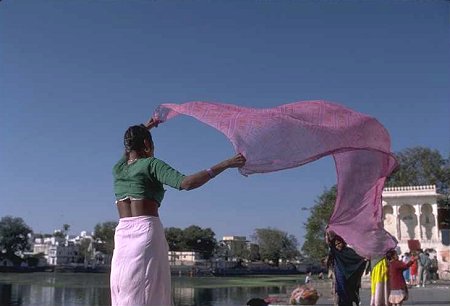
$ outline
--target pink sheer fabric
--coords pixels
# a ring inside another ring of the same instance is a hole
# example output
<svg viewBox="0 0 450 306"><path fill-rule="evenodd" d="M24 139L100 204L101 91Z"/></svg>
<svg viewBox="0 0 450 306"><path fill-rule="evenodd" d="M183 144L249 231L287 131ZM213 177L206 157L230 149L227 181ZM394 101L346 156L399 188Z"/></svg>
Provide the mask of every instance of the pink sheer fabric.
<svg viewBox="0 0 450 306"><path fill-rule="evenodd" d="M223 133L232 143L236 152L242 153L247 159L246 165L238 170L243 175L275 171L299 166L331 154L335 161L338 180L337 185L338 193L334 211L329 221L329 229L341 236L361 255L368 257L383 255L387 250L396 246L396 239L383 229L381 195L385 180L397 165L390 149L390 138L386 129L375 119L342 106L324 101L303 101L266 109L247 108L228 104L212 103L199 101L180 104L162 104L155 110L154 117L164 122L180 114L191 116Z"/></svg>

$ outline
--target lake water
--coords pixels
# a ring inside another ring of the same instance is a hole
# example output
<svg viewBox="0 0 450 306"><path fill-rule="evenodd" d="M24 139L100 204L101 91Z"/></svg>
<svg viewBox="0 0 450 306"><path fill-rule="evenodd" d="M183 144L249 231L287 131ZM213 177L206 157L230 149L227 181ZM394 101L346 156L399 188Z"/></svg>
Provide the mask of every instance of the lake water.
<svg viewBox="0 0 450 306"><path fill-rule="evenodd" d="M110 305L109 274L59 273L0 273L0 306L42 306L46 305L91 306ZM265 277L252 278L248 277L234 278L205 278L173 277L172 281L174 306L222 306L245 305L249 299L257 297L264 298L270 295L286 295L295 285L301 281L302 276L279 276L275 277Z"/></svg>

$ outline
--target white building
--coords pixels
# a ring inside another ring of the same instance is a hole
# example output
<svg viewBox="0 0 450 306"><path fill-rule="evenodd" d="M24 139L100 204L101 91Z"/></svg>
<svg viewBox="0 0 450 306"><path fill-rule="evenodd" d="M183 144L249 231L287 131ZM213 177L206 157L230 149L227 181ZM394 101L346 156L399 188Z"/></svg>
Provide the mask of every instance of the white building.
<svg viewBox="0 0 450 306"><path fill-rule="evenodd" d="M78 251L79 247L72 242L67 241L62 244L58 244L50 245L48 253L46 257L49 265L63 265L72 264L77 262L79 253Z"/></svg>
<svg viewBox="0 0 450 306"><path fill-rule="evenodd" d="M201 258L200 253L192 251L169 251L168 254L169 261L170 265L181 265L192 266L196 264L197 262L202 261Z"/></svg>
<svg viewBox="0 0 450 306"><path fill-rule="evenodd" d="M48 237L44 238L36 238L33 245L33 253L36 254L43 253L48 265L55 265L68 264L76 262L78 254L78 247L72 242L68 241L64 238L58 237Z"/></svg>
<svg viewBox="0 0 450 306"><path fill-rule="evenodd" d="M449 229L439 229L437 200L441 195L436 192L436 186L432 185L430 186L419 186L393 187L385 188L382 195L383 201L383 208L384 226L387 231L397 238L399 248L402 253L409 252L410 246L414 244L419 245L424 250L428 250L430 257L437 256L440 271L445 271L450 269L450 249L448 241Z"/></svg>
<svg viewBox="0 0 450 306"><path fill-rule="evenodd" d="M86 232L84 231L78 236L55 237L55 236L43 238L35 238L33 245L33 254L43 253L48 265L63 265L78 263L81 257L86 256L91 257L88 255L93 252L92 247L93 237ZM88 248L84 248L89 254L80 254L80 247L82 243L89 243Z"/></svg>

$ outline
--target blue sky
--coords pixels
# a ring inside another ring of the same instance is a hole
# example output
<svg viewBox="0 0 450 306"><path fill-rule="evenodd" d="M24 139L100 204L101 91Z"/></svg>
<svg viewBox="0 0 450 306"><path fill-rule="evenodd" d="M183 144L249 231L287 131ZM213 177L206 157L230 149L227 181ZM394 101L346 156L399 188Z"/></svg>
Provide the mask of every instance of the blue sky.
<svg viewBox="0 0 450 306"><path fill-rule="evenodd" d="M115 1L21 1L5 0L0 2L0 190L1 197L0 216L9 215L20 217L37 232L51 232L66 223L71 225L70 232L91 231L97 223L117 219L113 194L111 168L123 152L122 143L123 133L128 126L147 120L160 103L180 103L196 100L212 101L258 108L266 108L301 100L329 100L377 118L390 131L394 153L409 147L423 146L438 150L446 158L450 151L450 44L449 1ZM255 228L274 227L294 235L302 242L308 211L300 208L311 207L321 193L336 182L335 168L331 158L327 157L299 168L243 177L235 169L229 170L201 188L193 191L178 191L168 188L160 213L165 226L186 227L192 224L213 228L219 240L223 235L251 235ZM180 116L153 130L157 156L187 175L208 167L234 154L232 146L222 134L192 118Z"/></svg>

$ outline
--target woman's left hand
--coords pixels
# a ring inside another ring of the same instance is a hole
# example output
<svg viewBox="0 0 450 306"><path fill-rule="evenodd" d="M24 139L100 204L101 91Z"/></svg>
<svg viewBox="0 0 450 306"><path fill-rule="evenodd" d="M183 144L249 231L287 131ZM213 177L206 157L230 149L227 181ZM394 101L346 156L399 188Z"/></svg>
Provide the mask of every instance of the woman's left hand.
<svg viewBox="0 0 450 306"><path fill-rule="evenodd" d="M158 126L161 121L157 119L152 118L144 124L146 128L150 130L151 129L154 127L158 127Z"/></svg>

